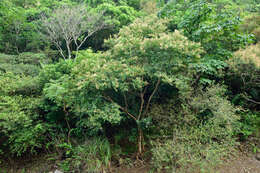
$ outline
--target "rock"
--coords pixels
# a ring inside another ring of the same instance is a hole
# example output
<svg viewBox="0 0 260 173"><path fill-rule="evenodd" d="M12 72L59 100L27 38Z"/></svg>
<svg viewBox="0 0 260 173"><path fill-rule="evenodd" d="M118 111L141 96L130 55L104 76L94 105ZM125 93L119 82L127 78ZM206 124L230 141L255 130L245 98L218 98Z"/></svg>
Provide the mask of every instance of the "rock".
<svg viewBox="0 0 260 173"><path fill-rule="evenodd" d="M260 160L260 153L257 153L255 157L259 162Z"/></svg>
<svg viewBox="0 0 260 173"><path fill-rule="evenodd" d="M55 172L53 173L64 173L60 171L58 171L60 170L55 170Z"/></svg>

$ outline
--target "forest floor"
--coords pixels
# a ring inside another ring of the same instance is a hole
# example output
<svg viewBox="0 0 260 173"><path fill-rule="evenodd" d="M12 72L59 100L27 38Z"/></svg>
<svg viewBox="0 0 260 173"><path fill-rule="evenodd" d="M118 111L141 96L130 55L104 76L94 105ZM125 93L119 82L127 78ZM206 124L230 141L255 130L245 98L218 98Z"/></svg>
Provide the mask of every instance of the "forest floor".
<svg viewBox="0 0 260 173"><path fill-rule="evenodd" d="M252 156L241 156L233 160L231 160L225 163L223 166L219 167L216 171L218 173L260 173L260 161L255 158L255 155L250 155Z"/></svg>
<svg viewBox="0 0 260 173"><path fill-rule="evenodd" d="M226 161L225 164L222 165L218 167L214 170L211 172L218 173L260 173L260 161L259 161L256 159L254 154L251 154L246 156L243 154L240 155L232 160L230 160ZM115 173L149 173L150 168L149 167L144 165L144 166L128 168L126 167L121 167L113 170L112 172ZM16 169L11 169L3 171L4 170L0 168L0 173L22 173L23 171L24 170L20 167ZM39 171L35 172L32 170L27 173L40 173ZM196 171L192 173L200 173L200 171Z"/></svg>
<svg viewBox="0 0 260 173"><path fill-rule="evenodd" d="M255 155L251 154L252 155L246 156L241 154L241 155L232 160L229 160L227 161L222 165L218 167L214 170L212 170L212 173L260 173L260 161L255 158ZM114 173L149 173L149 167L147 166L140 166L142 167L134 168L120 168ZM200 173L200 171L196 171L192 173Z"/></svg>
<svg viewBox="0 0 260 173"><path fill-rule="evenodd" d="M210 173L260 173L260 161L256 159L256 155L251 153L249 154L245 152L241 152L231 159L226 160L225 159L224 164L220 165L215 169L209 172ZM22 164L21 163L23 162L18 163L18 164L13 162L14 167L7 166L9 167L10 168L5 168L1 167L1 166L5 166L7 165L0 165L0 169L0 173L53 173L55 170L51 165L46 163L44 158L42 157L29 162L24 160L26 162ZM128 167L124 166L115 168L111 170L111 173L151 173L149 163L148 166L144 165L136 167ZM201 173L201 171L197 171L195 170L191 173ZM153 173L156 173L156 171L153 171Z"/></svg>

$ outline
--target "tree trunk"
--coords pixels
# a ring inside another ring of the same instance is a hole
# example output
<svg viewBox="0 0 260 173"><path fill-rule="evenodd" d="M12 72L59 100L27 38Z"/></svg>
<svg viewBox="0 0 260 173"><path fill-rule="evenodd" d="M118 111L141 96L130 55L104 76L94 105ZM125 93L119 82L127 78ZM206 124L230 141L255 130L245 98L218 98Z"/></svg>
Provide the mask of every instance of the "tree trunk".
<svg viewBox="0 0 260 173"><path fill-rule="evenodd" d="M144 150L144 143L143 132L141 128L141 126L140 128L138 124L138 151L137 156L141 156Z"/></svg>

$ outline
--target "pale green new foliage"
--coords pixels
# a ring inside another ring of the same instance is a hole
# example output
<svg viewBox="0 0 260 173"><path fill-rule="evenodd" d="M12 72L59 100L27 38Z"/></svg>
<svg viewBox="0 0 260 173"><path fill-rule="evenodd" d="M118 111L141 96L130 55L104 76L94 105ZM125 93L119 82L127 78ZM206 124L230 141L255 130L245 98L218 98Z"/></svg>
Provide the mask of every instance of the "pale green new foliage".
<svg viewBox="0 0 260 173"><path fill-rule="evenodd" d="M74 68L75 72L79 76L78 78L79 82L78 85L80 88L86 88L103 91L107 89L114 89L115 91L119 91L123 92L127 91L131 88L139 90L145 85L141 79L141 78L144 73L142 69L136 66L129 66L121 61L115 60L107 60L101 57L96 58L88 59L82 61L79 65Z"/></svg>
<svg viewBox="0 0 260 173"><path fill-rule="evenodd" d="M167 32L167 25L166 27L167 20L159 19L154 16L149 16L149 17L138 19L132 24L122 29L115 39L111 39L107 41L107 45L111 45L110 55L111 53L112 58L120 60L128 64L135 65L143 69L146 75L152 78L158 78L163 80L167 83L172 83L174 79L188 68L189 64L198 61L203 50L201 48L199 43L195 43L190 41L185 37L178 31L172 32L174 33Z"/></svg>
<svg viewBox="0 0 260 173"><path fill-rule="evenodd" d="M167 33L166 24L165 26L166 21L153 16L150 16L142 19L138 19L132 24L120 31L116 38L108 40L106 44L111 46L111 50L105 53L102 57L88 58L75 67L74 69L78 78L78 85L80 89L104 91L111 89L120 94L125 94L128 92L142 93L148 86L155 90L155 82L159 80L169 84L173 85L176 78L185 73L190 63L198 61L201 53L203 52L199 44L190 41L185 37L183 36L177 31L173 33ZM106 100L107 99L103 92L102 94Z"/></svg>
<svg viewBox="0 0 260 173"><path fill-rule="evenodd" d="M105 44L112 49L98 56L88 57L75 66L73 73L77 82L78 91L82 94L101 99L103 103L116 105L117 110L131 119L136 122L139 135L138 140L139 153L141 153L142 137L142 128L148 128L141 125L146 123L145 117L150 115L147 114L151 103L155 96L161 84L170 85L174 86L176 81L189 73L188 70L191 64L200 60L200 54L204 52L199 43L195 43L189 40L178 31L171 33L167 31L166 20L158 19L155 15L143 18L137 19L134 23L120 30L119 34L113 38L109 39ZM110 122L114 122L112 118L120 114L111 114Z"/></svg>

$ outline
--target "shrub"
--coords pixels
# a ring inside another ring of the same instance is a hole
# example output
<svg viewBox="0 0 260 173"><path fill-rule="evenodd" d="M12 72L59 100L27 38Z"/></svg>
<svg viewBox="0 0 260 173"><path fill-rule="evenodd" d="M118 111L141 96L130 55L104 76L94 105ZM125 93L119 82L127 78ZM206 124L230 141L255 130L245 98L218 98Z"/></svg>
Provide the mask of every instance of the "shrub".
<svg viewBox="0 0 260 173"><path fill-rule="evenodd" d="M230 70L228 74L228 78L227 83L228 82L230 87L233 92L234 97L233 98L233 102L236 104L240 104L244 106L255 107L256 109L259 104L260 100L260 90L259 86L260 76L260 44L255 44L257 45L252 45L248 47L245 49L240 50L235 53L233 58L228 61L229 66Z"/></svg>
<svg viewBox="0 0 260 173"><path fill-rule="evenodd" d="M0 54L0 71L5 72L9 72L13 73L17 75L26 75L37 76L39 72L41 67L39 66L42 64L46 64L51 62L45 55L40 53L36 53L26 52L27 53L22 53L18 55L12 55Z"/></svg>
<svg viewBox="0 0 260 173"><path fill-rule="evenodd" d="M19 54L17 57L16 63L21 64L25 64L38 65L38 67L41 63L43 64L47 64L51 62L49 58L48 57L47 58L45 54L41 53L24 52L24 53Z"/></svg>
<svg viewBox="0 0 260 173"><path fill-rule="evenodd" d="M36 153L37 149L45 148L46 139L45 134L48 129L46 125L40 120L37 114L37 105L40 101L36 98L28 98L20 96L13 96L11 97L7 96L0 96L0 132L2 136L5 140L1 142L0 147L5 149L5 153L11 152L11 154L19 156L23 154L28 152L32 153Z"/></svg>
<svg viewBox="0 0 260 173"><path fill-rule="evenodd" d="M110 163L111 155L110 146L109 142L105 139L103 139L96 137L98 138L89 139L87 140L83 143L76 146L73 146L69 144L65 143L59 145L59 147L64 149L65 151L65 159L59 163L60 168L64 171L67 172L79 173L84 171L85 172L99 172L107 170L110 168Z"/></svg>
<svg viewBox="0 0 260 173"><path fill-rule="evenodd" d="M62 61L62 60L55 64L50 64L44 65L42 70L40 72L38 78L39 76L39 82L42 88L43 88L45 84L47 84L51 82L51 80L56 80L60 78L64 75L69 75L71 73L72 69L74 66L74 62L72 60Z"/></svg>
<svg viewBox="0 0 260 173"><path fill-rule="evenodd" d="M150 113L152 115L157 130L156 133L161 132L157 138L152 141L152 162L155 168L159 171L165 170L169 172L193 172L197 169L207 172L219 163L220 163L223 156L227 156L232 150L232 149L236 144L235 139L233 136L235 128L235 124L238 120L238 117L235 112L236 110L227 99L224 95L225 89L218 85L208 88L203 94L203 90L191 98L188 104L181 104L180 102L172 101L165 105L154 106Z"/></svg>
<svg viewBox="0 0 260 173"><path fill-rule="evenodd" d="M225 95L226 89L217 85L207 89L205 93L199 94L191 100L189 104L194 113L197 115L199 120L204 121L208 123L213 123L213 124L223 128L227 132L232 135L232 123L238 119L238 117L235 112L236 110L233 106L227 99ZM220 136L217 140L221 140L222 136Z"/></svg>
<svg viewBox="0 0 260 173"><path fill-rule="evenodd" d="M240 29L243 31L241 32L253 34L255 36L256 42L259 42L260 40L260 15L255 14L251 16L247 16L244 20L245 21L241 24Z"/></svg>
<svg viewBox="0 0 260 173"><path fill-rule="evenodd" d="M20 76L10 73L0 73L0 133L1 135L0 148L6 151L2 154L10 154L20 156L26 153L36 153L37 149L44 149L47 142L45 135L48 130L47 126L41 119L39 113L38 105L40 104L39 93L40 93L38 84L37 79L29 76Z"/></svg>
<svg viewBox="0 0 260 173"><path fill-rule="evenodd" d="M235 132L235 134L239 135L240 139L241 140L243 141L249 138L250 137L254 136L259 137L260 133L260 114L256 112L244 112L240 113L241 120L237 123L237 128Z"/></svg>
<svg viewBox="0 0 260 173"><path fill-rule="evenodd" d="M0 73L0 78L1 76L0 83L0 95L6 95L10 96L15 95L23 95L25 96L38 95L41 93L40 88L39 82L37 77L25 76L21 76L11 73Z"/></svg>
<svg viewBox="0 0 260 173"><path fill-rule="evenodd" d="M147 14L149 15L154 14L159 10L157 7L158 3L157 0L144 0L141 2L141 6L142 10L143 11Z"/></svg>

